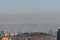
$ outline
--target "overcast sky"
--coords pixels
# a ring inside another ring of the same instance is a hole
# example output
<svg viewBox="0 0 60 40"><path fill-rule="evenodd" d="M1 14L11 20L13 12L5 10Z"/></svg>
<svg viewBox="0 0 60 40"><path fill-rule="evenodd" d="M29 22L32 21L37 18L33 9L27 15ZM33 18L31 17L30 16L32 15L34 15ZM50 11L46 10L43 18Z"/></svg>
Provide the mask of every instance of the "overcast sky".
<svg viewBox="0 0 60 40"><path fill-rule="evenodd" d="M60 23L59 20L60 22L60 0L0 0L0 24L16 24L29 23L35 23L39 24L40 23Z"/></svg>

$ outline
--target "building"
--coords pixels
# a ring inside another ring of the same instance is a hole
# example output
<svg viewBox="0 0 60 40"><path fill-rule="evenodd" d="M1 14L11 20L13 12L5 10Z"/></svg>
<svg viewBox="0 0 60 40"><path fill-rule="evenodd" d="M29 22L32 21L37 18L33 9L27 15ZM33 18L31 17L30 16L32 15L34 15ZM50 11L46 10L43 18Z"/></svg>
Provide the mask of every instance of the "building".
<svg viewBox="0 0 60 40"><path fill-rule="evenodd" d="M3 36L5 37L0 37L0 40L8 40L8 36Z"/></svg>
<svg viewBox="0 0 60 40"><path fill-rule="evenodd" d="M57 32L57 40L60 40L60 28Z"/></svg>

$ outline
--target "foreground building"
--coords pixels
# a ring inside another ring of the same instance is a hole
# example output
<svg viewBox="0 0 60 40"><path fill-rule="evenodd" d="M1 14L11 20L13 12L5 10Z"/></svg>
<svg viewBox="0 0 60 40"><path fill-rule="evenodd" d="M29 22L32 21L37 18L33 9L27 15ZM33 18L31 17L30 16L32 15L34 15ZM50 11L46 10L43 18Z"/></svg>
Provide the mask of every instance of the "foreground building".
<svg viewBox="0 0 60 40"><path fill-rule="evenodd" d="M0 40L9 40L8 37L9 36L2 36L4 37L0 37Z"/></svg>
<svg viewBox="0 0 60 40"><path fill-rule="evenodd" d="M60 28L57 32L57 40L60 40Z"/></svg>

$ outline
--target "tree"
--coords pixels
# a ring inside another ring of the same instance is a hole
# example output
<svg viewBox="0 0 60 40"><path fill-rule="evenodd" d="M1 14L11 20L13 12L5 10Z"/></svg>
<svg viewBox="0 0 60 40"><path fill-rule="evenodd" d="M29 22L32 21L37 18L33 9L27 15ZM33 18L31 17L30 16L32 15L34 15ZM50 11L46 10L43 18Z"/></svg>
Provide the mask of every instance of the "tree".
<svg viewBox="0 0 60 40"><path fill-rule="evenodd" d="M5 36L5 35L4 31L1 31L1 36Z"/></svg>
<svg viewBox="0 0 60 40"><path fill-rule="evenodd" d="M52 35L53 35L53 31L51 30L49 30L49 34Z"/></svg>

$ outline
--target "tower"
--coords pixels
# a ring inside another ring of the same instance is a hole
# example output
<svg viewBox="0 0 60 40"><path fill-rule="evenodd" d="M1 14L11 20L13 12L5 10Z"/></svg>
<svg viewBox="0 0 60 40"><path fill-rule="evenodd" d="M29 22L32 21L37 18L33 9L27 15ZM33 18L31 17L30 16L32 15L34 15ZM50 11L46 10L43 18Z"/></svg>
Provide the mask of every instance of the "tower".
<svg viewBox="0 0 60 40"><path fill-rule="evenodd" d="M57 32L57 40L60 40L60 28Z"/></svg>

